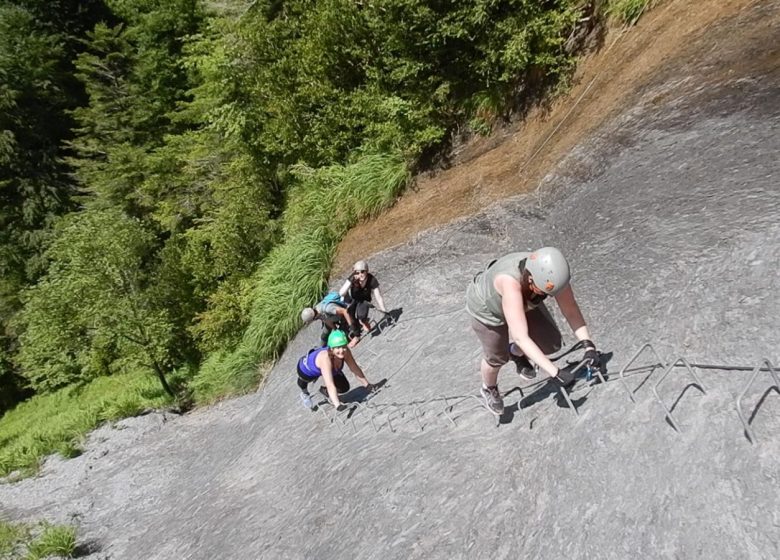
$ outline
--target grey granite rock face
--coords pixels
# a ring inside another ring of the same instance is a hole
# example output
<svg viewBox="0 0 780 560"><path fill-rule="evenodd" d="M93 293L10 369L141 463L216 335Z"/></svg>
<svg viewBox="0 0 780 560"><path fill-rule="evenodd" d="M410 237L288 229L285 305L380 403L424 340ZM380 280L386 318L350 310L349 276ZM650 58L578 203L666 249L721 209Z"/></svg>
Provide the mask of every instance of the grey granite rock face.
<svg viewBox="0 0 780 560"><path fill-rule="evenodd" d="M505 201L474 217L420 235L405 245L370 258L390 307L403 309L399 325L359 345L354 353L371 380L388 379L387 385L371 402L375 409L395 412L376 416L378 431L369 423L369 412L360 408L343 427L299 406L293 373L296 359L318 339L315 326L299 333L260 392L181 417L150 415L96 430L84 455L70 461L50 460L38 478L0 486L0 513L15 518L75 519L97 558L133 559L210 558L328 559L491 558L780 558L780 394L768 394L752 419L759 445L746 441L733 404L747 378L743 372L701 371L707 395L689 389L683 372L672 373L659 390L684 430L679 434L669 426L650 389L659 372L637 391L633 405L614 374L644 342L652 342L666 360L682 355L695 362L754 365L764 356L779 365L780 291L780 71L759 76L735 77L703 90L671 76L650 85L638 104L573 152L546 180L538 193ZM477 343L462 307L465 284L484 263L500 253L555 244L570 257L576 293L601 349L615 354L609 365L612 380L604 386L583 384L573 393L581 414L575 419L544 387L528 390L518 410L520 379L507 367L498 378L509 409L500 427L470 399L454 400L454 428L435 399L478 394ZM752 412L768 385L768 376L745 400Z"/></svg>

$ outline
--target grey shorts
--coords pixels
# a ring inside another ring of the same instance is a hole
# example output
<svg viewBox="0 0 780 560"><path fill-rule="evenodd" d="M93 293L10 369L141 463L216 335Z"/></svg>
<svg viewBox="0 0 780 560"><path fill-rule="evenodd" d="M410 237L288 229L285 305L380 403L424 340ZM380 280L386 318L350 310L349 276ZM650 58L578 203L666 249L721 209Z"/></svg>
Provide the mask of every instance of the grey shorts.
<svg viewBox="0 0 780 560"><path fill-rule="evenodd" d="M471 325L482 345L483 357L489 366L499 367L509 361L509 336L507 324L496 326L488 326L471 317ZM548 309L542 304L526 313L529 336L545 354L550 354L560 350L562 343L562 337Z"/></svg>

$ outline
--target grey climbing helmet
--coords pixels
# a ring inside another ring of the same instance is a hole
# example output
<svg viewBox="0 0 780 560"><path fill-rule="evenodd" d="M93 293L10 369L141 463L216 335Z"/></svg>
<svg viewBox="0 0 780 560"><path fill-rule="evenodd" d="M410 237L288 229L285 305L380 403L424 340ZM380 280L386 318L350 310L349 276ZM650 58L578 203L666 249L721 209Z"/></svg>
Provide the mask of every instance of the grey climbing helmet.
<svg viewBox="0 0 780 560"><path fill-rule="evenodd" d="M310 307L302 309L301 315L301 319L304 324L308 324L315 319L316 313L314 309Z"/></svg>
<svg viewBox="0 0 780 560"><path fill-rule="evenodd" d="M554 296L570 282L570 269L567 261L561 252L557 248L551 247L544 247L531 253L526 260L525 268L530 273L537 288L549 295Z"/></svg>
<svg viewBox="0 0 780 560"><path fill-rule="evenodd" d="M359 260L354 264L353 269L354 272L368 272L369 270L368 266L366 261L362 260Z"/></svg>

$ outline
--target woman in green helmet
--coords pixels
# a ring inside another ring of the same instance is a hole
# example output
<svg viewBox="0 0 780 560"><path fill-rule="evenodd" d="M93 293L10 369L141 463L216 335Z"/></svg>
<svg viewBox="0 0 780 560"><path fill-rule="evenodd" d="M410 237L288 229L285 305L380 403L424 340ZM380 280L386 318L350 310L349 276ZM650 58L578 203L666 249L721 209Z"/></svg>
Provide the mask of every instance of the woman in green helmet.
<svg viewBox="0 0 780 560"><path fill-rule="evenodd" d="M545 247L535 251L511 253L494 260L481 272L476 275L468 287L466 297L466 310L472 316L471 325L482 345L483 355L481 366L482 386L481 393L488 408L495 414L502 414L504 407L503 400L497 386L499 368L511 359L517 364L518 373L528 379L535 375L533 364L550 376L553 381L564 387L569 387L575 380L574 365L559 369L545 356L561 348L561 334L544 304L546 297L553 297L578 340L582 342L586 358L594 368L599 366L600 357L570 285L570 272L568 263L560 251L553 247Z"/></svg>
<svg viewBox="0 0 780 560"><path fill-rule="evenodd" d="M348 346L349 342L346 334L340 330L333 330L328 337L327 346L313 349L299 359L297 366L297 384L301 391L300 398L305 407L311 409L313 405L311 397L308 391L308 385L321 377L325 386L321 390L325 389L328 397L333 406L340 410L344 407L339 398L339 394L343 394L350 390L350 385L343 371L345 363L352 372L369 392L373 392L373 387L355 360Z"/></svg>

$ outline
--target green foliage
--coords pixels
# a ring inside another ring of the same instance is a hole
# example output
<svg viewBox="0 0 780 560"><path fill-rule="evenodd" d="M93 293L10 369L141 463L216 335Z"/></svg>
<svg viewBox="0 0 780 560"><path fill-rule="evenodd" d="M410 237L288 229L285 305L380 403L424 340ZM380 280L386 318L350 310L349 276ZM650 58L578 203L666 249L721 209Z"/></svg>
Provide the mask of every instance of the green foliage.
<svg viewBox="0 0 780 560"><path fill-rule="evenodd" d="M9 323L20 306L18 293L26 285L36 280L46 267L41 255L47 242L49 229L56 216L70 210L74 184L63 161L62 142L69 137L72 123L66 112L78 102L79 92L70 74L68 56L73 45L67 25L69 10L63 9L63 19L55 25L40 21L33 2L25 2L23 6L4 3L0 6L0 413L25 395L10 356L16 351L16 335ZM83 18L89 19L91 9L85 8Z"/></svg>
<svg viewBox="0 0 780 560"><path fill-rule="evenodd" d="M299 182L291 194L288 208L283 217L285 241L276 247L265 260L253 278L254 287L249 325L238 348L231 353L223 352L211 357L193 381L196 399L206 401L230 392L246 390L258 381L263 363L274 358L300 326L299 315L300 309L317 301L326 285L334 247L348 230L359 220L373 216L393 202L407 181L409 173L400 155L373 154L363 156L353 164L332 166L316 169L301 165L292 170Z"/></svg>
<svg viewBox="0 0 780 560"><path fill-rule="evenodd" d="M154 379L143 373L130 373L99 378L82 386L71 386L46 395L37 395L8 412L0 420L0 477L16 471L22 474L31 474L36 471L42 458L52 453L64 451L65 457L80 453L84 435L102 422L131 416L147 409L159 407L172 402Z"/></svg>
<svg viewBox="0 0 780 560"><path fill-rule="evenodd" d="M610 0L607 9L608 15L627 25L634 25L645 11L653 7L656 2L653 0Z"/></svg>
<svg viewBox="0 0 780 560"><path fill-rule="evenodd" d="M69 138L72 123L67 111L77 103L79 92L69 71L68 46L74 42L67 35L68 29L56 29L36 19L33 13L22 7L4 3L0 8L0 272L3 276L12 275L17 283L34 280L41 271L41 262L35 258L45 244L45 232L54 217L71 209L70 200L73 189L73 182L63 161L62 142ZM0 299L13 292L13 286L3 283L0 287ZM86 9L83 15L88 20L90 13Z"/></svg>
<svg viewBox="0 0 780 560"><path fill-rule="evenodd" d="M73 111L79 126L72 146L79 156L71 160L86 191L98 197L103 204L117 205L132 215L140 217L155 210L160 192L154 189L149 193L145 188L148 175L157 171L149 168L154 162L149 160L149 153L162 145L166 134L187 132L171 121L171 115L186 97L190 86L188 75L181 62L184 37L197 31L202 16L195 0L180 0L161 2L132 0L111 3L124 22L113 26L100 23L88 35L88 49L79 56L76 62L79 80L83 81L90 103Z"/></svg>
<svg viewBox="0 0 780 560"><path fill-rule="evenodd" d="M124 23L117 25L98 24L89 35L88 49L77 57L76 67L91 102L72 111L80 125L71 145L78 157L70 158L85 189L87 209L65 221L47 255L51 262L48 274L26 294L26 307L18 322L24 331L17 361L33 389L44 392L111 372L133 370L142 365L152 368L165 386L164 372L185 360L198 359L186 328L202 306L197 303L183 259L185 238L167 233L181 229L179 223L172 224L166 209L180 202L159 187L177 171L163 165L154 150L163 146L164 133L183 130L168 118L186 94L189 78L180 63L183 36L197 30L200 14L194 0L155 3L131 1L111 4Z"/></svg>
<svg viewBox="0 0 780 560"><path fill-rule="evenodd" d="M412 159L442 143L448 130L466 117L470 97L479 91L495 91L510 106L511 98L532 75L556 75L571 68L571 57L562 47L580 15L573 1L542 3L531 0L480 1L465 3L432 3L419 0L395 0L372 2L298 0L286 3L260 2L230 30L226 56L239 68L238 85L233 88L236 102L247 101L238 108L247 141L265 152L272 161L291 165L301 160L314 167L347 160L352 150L361 145L383 150L401 150Z"/></svg>
<svg viewBox="0 0 780 560"><path fill-rule="evenodd" d="M45 524L40 535L32 541L28 547L26 560L41 560L52 556L68 558L73 557L76 546L76 532L75 528L70 526L54 525Z"/></svg>
<svg viewBox="0 0 780 560"><path fill-rule="evenodd" d="M0 559L8 559L13 558L17 551L19 551L29 534L29 529L24 525L11 523L6 521L0 520Z"/></svg>
<svg viewBox="0 0 780 560"><path fill-rule="evenodd" d="M159 285L149 273L146 263L154 246L152 234L139 222L115 210L91 210L75 215L64 221L57 237L47 254L51 260L49 271L38 284L26 292L26 305L19 317L23 330L18 360L30 385L37 391L50 391L72 383L88 380L100 375L145 366L156 370L170 368L173 364L174 327L164 306L160 306L155 293Z"/></svg>
<svg viewBox="0 0 780 560"><path fill-rule="evenodd" d="M165 386L166 372L190 369L206 357L192 387L201 401L251 387L297 329L299 308L316 300L326 285L333 249L351 225L391 204L405 183L409 171L445 149L451 134L465 125L487 133L495 120L539 93L539 87L561 82L573 65L567 42L589 4L573 0L475 0L467 3L414 0L261 0L244 5L180 0L90 0L80 3L54 0L53 8L64 10L60 23L42 0L25 0L26 9L3 8L12 18L0 41L0 163L18 166L9 174L0 166L0 267L0 388L17 388L20 377L39 394L151 368ZM82 426L136 410L136 396L119 397L66 434L38 433L31 457L45 449L78 454ZM47 159L28 157L26 138L40 138L42 146L54 146ZM47 173L34 181L21 171L32 162ZM77 3L91 14L82 21L73 14ZM39 124L55 123L52 133Z"/></svg>
<svg viewBox="0 0 780 560"><path fill-rule="evenodd" d="M67 558L73 557L76 549L76 529L70 526L58 525L42 522L34 526L26 524L8 522L0 520L0 559L6 560L39 560L50 557Z"/></svg>

